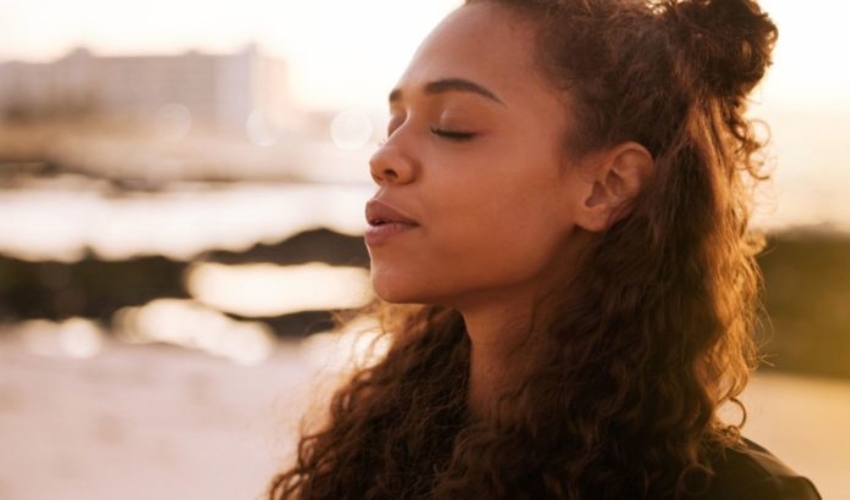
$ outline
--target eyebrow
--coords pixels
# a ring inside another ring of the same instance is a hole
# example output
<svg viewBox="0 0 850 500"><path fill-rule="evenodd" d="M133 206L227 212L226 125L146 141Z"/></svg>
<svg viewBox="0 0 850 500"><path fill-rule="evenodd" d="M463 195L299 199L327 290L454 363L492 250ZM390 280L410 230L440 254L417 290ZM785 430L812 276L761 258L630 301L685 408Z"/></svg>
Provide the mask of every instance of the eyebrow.
<svg viewBox="0 0 850 500"><path fill-rule="evenodd" d="M430 82L426 84L424 90L427 95L435 95L450 92L465 92L477 94L501 105L506 105L497 95L485 87L469 80L458 78L449 78ZM389 93L389 103L399 102L402 98L402 89L396 88Z"/></svg>

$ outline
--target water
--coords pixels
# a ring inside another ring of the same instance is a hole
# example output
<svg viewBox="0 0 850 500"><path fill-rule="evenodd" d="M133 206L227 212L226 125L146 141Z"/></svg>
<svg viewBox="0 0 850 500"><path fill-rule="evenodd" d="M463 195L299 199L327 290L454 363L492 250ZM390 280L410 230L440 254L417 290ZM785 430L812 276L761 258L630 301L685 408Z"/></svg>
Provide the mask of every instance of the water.
<svg viewBox="0 0 850 500"><path fill-rule="evenodd" d="M103 260L120 260L142 255L161 255L186 262L206 250L219 249L237 251L244 250L257 243L276 243L305 230L324 227L344 234L361 234L366 227L362 208L374 189L366 184L305 184L239 183L231 185L174 184L167 191L151 193L130 192L116 196L104 188L103 182L70 175L50 180L42 180L34 187L0 191L0 253L31 260L77 261L89 250Z"/></svg>

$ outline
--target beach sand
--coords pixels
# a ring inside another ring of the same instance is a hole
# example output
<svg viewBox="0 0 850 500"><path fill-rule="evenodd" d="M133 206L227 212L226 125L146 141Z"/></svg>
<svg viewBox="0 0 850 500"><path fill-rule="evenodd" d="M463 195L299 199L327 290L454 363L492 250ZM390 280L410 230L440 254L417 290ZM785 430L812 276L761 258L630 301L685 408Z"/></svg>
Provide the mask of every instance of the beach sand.
<svg viewBox="0 0 850 500"><path fill-rule="evenodd" d="M291 457L298 420L340 365L342 348L322 336L303 344L295 341L279 345L271 357L258 365L244 366L189 350L161 345L134 346L108 340L99 354L88 359L33 354L21 338L0 336L0 498L7 500L36 500L58 498L65 500L160 500L196 498L207 500L262 499L269 479ZM757 375L744 396L751 412L745 434L780 455L789 465L813 479L826 499L850 498L850 434L844 427L850 419L850 382L812 379L770 373Z"/></svg>

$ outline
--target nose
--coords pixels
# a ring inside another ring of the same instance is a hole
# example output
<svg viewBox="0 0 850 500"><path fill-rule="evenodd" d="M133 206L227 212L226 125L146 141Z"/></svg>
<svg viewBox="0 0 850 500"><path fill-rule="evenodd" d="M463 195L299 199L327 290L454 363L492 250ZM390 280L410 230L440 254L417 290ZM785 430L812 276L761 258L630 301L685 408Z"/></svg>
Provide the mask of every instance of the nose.
<svg viewBox="0 0 850 500"><path fill-rule="evenodd" d="M370 169L371 175L375 183L379 185L392 184L405 184L411 182L415 179L415 163L412 158L402 152L400 145L391 139L381 146L372 156L370 160Z"/></svg>

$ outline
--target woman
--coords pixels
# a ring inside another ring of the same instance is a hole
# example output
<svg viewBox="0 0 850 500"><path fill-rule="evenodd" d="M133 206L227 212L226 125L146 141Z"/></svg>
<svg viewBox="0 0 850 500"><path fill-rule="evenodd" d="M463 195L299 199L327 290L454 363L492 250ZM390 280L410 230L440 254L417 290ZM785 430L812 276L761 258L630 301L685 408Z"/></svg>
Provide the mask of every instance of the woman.
<svg viewBox="0 0 850 500"><path fill-rule="evenodd" d="M758 243L748 235L749 187L763 177L756 156L761 146L745 116L746 97L764 75L778 31L752 0L468 0L425 40L390 97L391 120L386 141L370 161L377 192L366 208L372 279L377 294L387 303L420 305L385 306L384 325L393 342L384 360L358 373L334 396L327 426L301 439L296 466L276 477L270 498L341 499L476 498L653 499L819 499L813 486L717 417L717 410L741 393L755 356L750 336L760 277L753 258Z"/></svg>

